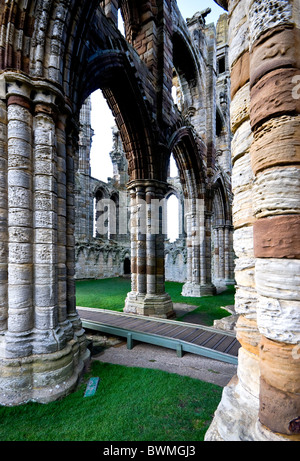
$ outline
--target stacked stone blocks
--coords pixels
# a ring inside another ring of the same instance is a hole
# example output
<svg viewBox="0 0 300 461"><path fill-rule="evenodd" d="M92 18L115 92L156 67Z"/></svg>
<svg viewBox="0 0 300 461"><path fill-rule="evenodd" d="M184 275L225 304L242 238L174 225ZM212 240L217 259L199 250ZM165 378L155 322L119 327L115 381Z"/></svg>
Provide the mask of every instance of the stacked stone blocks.
<svg viewBox="0 0 300 461"><path fill-rule="evenodd" d="M295 93L295 78L299 73L298 43L299 39L299 1L255 1L251 0L242 2L228 1L232 91L231 120L234 137L232 147L234 204L233 208L235 252L238 258L236 266L237 293L235 307L240 316L238 323L237 336L242 346L239 354L238 381L230 384L225 390L216 418L206 438L215 438L245 440L299 440L298 416L300 411L299 388L300 377L299 340L299 186L299 97ZM224 408L235 414L234 421L225 422ZM243 404L248 411L247 419L241 410Z"/></svg>

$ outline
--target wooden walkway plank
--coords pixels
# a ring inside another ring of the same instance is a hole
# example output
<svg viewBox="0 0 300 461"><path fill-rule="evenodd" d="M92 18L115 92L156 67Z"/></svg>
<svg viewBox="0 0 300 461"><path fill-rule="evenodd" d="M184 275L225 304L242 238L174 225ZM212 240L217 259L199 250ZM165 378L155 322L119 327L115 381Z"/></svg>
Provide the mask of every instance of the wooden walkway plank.
<svg viewBox="0 0 300 461"><path fill-rule="evenodd" d="M136 315L123 313L101 309L77 307L84 328L100 331L118 336L121 336L127 339L127 345L128 349L132 348L135 341L145 342L176 350L178 357L182 357L184 352L188 352L234 364L237 364L237 358L240 345L233 332L225 332L201 325L164 319L153 317L142 318Z"/></svg>

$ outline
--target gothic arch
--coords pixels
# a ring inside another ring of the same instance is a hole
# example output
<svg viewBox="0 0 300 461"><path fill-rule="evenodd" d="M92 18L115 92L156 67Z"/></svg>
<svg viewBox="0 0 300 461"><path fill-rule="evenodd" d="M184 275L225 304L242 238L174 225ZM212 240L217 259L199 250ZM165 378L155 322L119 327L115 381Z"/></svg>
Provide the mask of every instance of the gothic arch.
<svg viewBox="0 0 300 461"><path fill-rule="evenodd" d="M113 114L122 139L123 146L128 160L128 172L131 179L140 179L153 177L158 171L154 171L155 164L150 161L153 154L153 148L154 142L153 137L148 128L151 124L147 111L144 97L132 67L126 55L117 51L98 52L91 57L86 69L85 75L82 78L82 85L84 92L80 98L84 100L90 93L99 88L102 89L103 94Z"/></svg>
<svg viewBox="0 0 300 461"><path fill-rule="evenodd" d="M218 201L223 204L221 205L223 210L224 224L230 225L232 221L231 212L231 195L228 189L228 185L226 188L226 183L223 175L221 171L218 171L215 175L212 181L211 196L211 204L209 205L209 209L212 210L213 204L215 197L218 197Z"/></svg>
<svg viewBox="0 0 300 461"><path fill-rule="evenodd" d="M125 40L107 11L103 11L98 0L0 0L0 112L1 164L6 166L0 170L3 216L1 231L1 288L4 300L0 306L1 320L0 325L1 367L0 388L1 402L47 401L61 397L73 389L89 357L81 322L76 309L75 276L75 172L78 152L79 112L86 98L96 89L101 89L114 115L127 157L129 167L132 220L131 249L132 290L127 297L124 309L143 315L162 315L168 318L174 314L172 300L164 290L163 237L161 230L161 214L153 202L160 202L165 195L168 157L173 150L178 165L186 196L194 201L205 198L206 182L206 146L190 126L174 109L171 98L172 70L172 27L168 25L174 3L169 0L154 1L128 1L128 11L137 8L141 29L137 30L133 49ZM147 208L147 215L157 226L158 232L150 235L149 225L145 230L146 240L151 241L151 248L144 245L144 235L138 230L144 203ZM189 83L199 76L197 64L193 67L195 47L187 67L181 67ZM148 46L138 42L139 34L149 24ZM206 275L198 270L196 283L206 283ZM199 265L199 255L203 248L198 247L194 265ZM18 361L23 372L10 365ZM108 254L108 248L104 256L110 260L116 253ZM181 63L175 50L176 65L180 67ZM117 1L111 0L115 8L121 6ZM17 240L13 240L11 230L12 225ZM201 253L202 263L209 257ZM13 291L23 296L9 296ZM124 16L125 0L121 4ZM176 133L169 139L176 125ZM8 388L10 395L4 397ZM203 222L201 232L205 233ZM195 228L195 220L190 228Z"/></svg>
<svg viewBox="0 0 300 461"><path fill-rule="evenodd" d="M93 192L93 197L95 198L97 196L105 198L109 198L109 191L106 185L104 183L102 184L97 184L94 189Z"/></svg>
<svg viewBox="0 0 300 461"><path fill-rule="evenodd" d="M180 175L180 180L183 187L183 191L185 198L203 198L206 187L206 175L204 163L206 152L206 147L200 138L195 136L191 127L185 126L176 131L169 140L168 146L169 152L172 152Z"/></svg>
<svg viewBox="0 0 300 461"><path fill-rule="evenodd" d="M155 144L150 130L151 120L148 114L141 82L137 78L138 73L133 59L128 57L128 45L119 31L104 15L96 0L79 2L70 0L65 4L55 1L44 2L40 0L38 2L28 1L22 8L14 2L0 2L3 9L2 22L14 16L16 25L0 56L0 69L14 69L28 72L35 78L47 79L53 83L55 93L51 101L54 111L67 113L72 124L68 129L74 129L73 119L78 117L81 106L92 91L101 88L115 119L122 137L124 148L128 157L129 173L133 179L140 178L151 178L161 170L159 162L151 162ZM18 26L21 27L21 18L26 27L22 32L23 42L23 50L15 49ZM157 171L152 171L158 163ZM34 96L34 88L30 95Z"/></svg>
<svg viewBox="0 0 300 461"><path fill-rule="evenodd" d="M201 49L202 43L199 41L197 31L195 31L193 39L187 34L185 22L182 22L182 18L178 14L177 19L173 24L172 40L173 52L173 61L174 69L179 79L184 99L183 108L183 113L192 108L197 110L205 105L205 101L203 99L205 93L204 88L203 76L201 72L201 68L199 60L198 49ZM175 9L179 7L174 5Z"/></svg>

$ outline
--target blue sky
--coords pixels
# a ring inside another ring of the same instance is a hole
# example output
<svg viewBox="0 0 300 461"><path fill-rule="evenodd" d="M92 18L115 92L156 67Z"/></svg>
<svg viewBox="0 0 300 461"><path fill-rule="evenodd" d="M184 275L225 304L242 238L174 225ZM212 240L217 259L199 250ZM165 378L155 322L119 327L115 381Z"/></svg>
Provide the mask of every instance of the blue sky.
<svg viewBox="0 0 300 461"><path fill-rule="evenodd" d="M196 12L205 10L207 8L211 8L212 12L207 16L206 23L216 22L221 13L226 12L218 5L212 0L176 0L183 17L185 18L192 17Z"/></svg>
<svg viewBox="0 0 300 461"><path fill-rule="evenodd" d="M92 95L92 126L95 133L93 139L91 153L91 174L96 178L106 182L108 177L112 176L112 166L109 153L112 149L112 128L115 122L111 112L103 98L100 90ZM212 12L207 16L206 21L207 23L216 22L220 15L225 11L212 0L177 0L177 3L184 18L192 17L196 12L205 10L207 8L211 8Z"/></svg>

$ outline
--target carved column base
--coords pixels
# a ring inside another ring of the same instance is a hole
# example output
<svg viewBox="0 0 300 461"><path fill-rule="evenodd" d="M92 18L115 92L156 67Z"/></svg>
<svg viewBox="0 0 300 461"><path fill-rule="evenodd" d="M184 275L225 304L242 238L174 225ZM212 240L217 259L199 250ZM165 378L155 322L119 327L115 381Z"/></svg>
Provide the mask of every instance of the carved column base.
<svg viewBox="0 0 300 461"><path fill-rule="evenodd" d="M81 376L85 371L89 360L90 354L87 348L82 346L79 339L75 336L62 350L47 354L36 354L25 357L12 359L0 357L0 405L6 406L19 405L31 401L42 403L48 403L59 399L67 395L75 389ZM5 344L3 344L4 337L0 343L0 355L5 348Z"/></svg>
<svg viewBox="0 0 300 461"><path fill-rule="evenodd" d="M166 293L160 295L156 294L149 294L145 295L134 292L130 292L127 296L125 303L124 312L128 313L161 318L171 318L176 316L173 310L173 304L170 296Z"/></svg>
<svg viewBox="0 0 300 461"><path fill-rule="evenodd" d="M198 284L193 282L186 282L183 287L182 292L182 296L191 297L195 297L212 296L216 294L216 290L215 286L211 284L203 285Z"/></svg>
<svg viewBox="0 0 300 461"><path fill-rule="evenodd" d="M282 436L270 431L261 424L258 419L259 409L259 399L245 389L241 384L236 375L224 389L221 402L215 413L213 421L205 436L205 441L288 441L292 438Z"/></svg>

